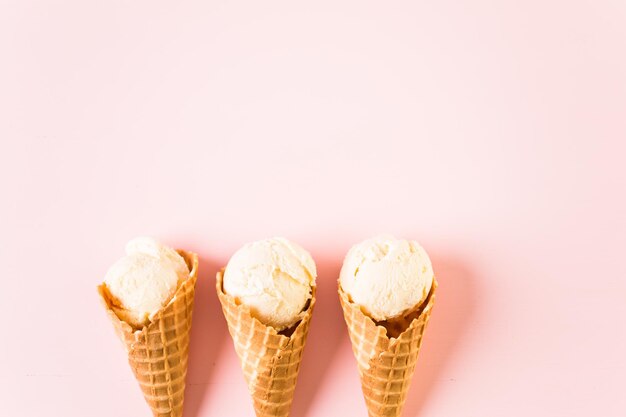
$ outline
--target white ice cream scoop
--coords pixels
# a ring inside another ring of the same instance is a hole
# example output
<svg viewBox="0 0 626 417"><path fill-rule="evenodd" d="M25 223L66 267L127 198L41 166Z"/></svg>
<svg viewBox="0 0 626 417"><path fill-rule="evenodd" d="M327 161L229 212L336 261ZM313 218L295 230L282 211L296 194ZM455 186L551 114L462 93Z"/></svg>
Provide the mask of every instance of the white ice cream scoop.
<svg viewBox="0 0 626 417"><path fill-rule="evenodd" d="M380 321L387 320L401 315L421 304L426 298L430 291L432 285L434 274L430 260L425 250L415 241L400 240L389 236L382 236L366 240L352 247L346 256L340 274L340 285L344 292L348 294L352 302L360 306L365 313L375 320Z"/></svg>
<svg viewBox="0 0 626 417"><path fill-rule="evenodd" d="M189 270L183 258L174 250L161 244L150 238L137 238L128 242L126 246L126 256L117 261L107 272L104 281L107 290L110 295L113 309L120 318L135 327L142 327L148 323L158 311L162 309L171 299L182 282L189 277Z"/></svg>
<svg viewBox="0 0 626 417"><path fill-rule="evenodd" d="M283 238L273 238L246 244L232 256L225 269L223 279L223 291L234 297L237 302L248 306L252 315L265 324L273 327L278 331L291 327L301 319L303 310L311 296L317 273L315 264L310 254L300 246Z"/></svg>

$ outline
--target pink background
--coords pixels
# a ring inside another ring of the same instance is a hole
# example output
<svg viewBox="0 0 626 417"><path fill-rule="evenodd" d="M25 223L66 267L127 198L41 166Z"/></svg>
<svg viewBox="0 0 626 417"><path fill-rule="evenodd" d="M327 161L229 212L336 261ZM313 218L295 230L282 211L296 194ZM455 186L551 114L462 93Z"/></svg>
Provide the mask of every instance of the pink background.
<svg viewBox="0 0 626 417"><path fill-rule="evenodd" d="M366 415L356 370L334 286L345 251L358 240L383 232L419 240L431 254L441 288L405 409L405 416L626 416L624 380L626 373L626 180L626 3L622 1L328 1L302 2L26 1L3 1L0 6L0 278L4 295L0 303L4 331L0 345L0 414L4 416L146 416L150 415L125 360L125 354L97 300L95 288L128 239L146 234L199 253L202 260L194 317L185 417L252 415L252 407L213 287L215 272L243 242L282 234L308 248L318 263L320 292L293 406L293 416Z"/></svg>

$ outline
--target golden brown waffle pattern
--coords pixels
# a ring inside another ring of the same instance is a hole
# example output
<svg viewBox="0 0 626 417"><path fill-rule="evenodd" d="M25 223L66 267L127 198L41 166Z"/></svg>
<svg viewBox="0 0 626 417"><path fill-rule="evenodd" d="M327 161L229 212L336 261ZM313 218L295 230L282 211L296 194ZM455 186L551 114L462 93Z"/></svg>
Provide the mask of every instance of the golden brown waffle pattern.
<svg viewBox="0 0 626 417"><path fill-rule="evenodd" d="M350 301L348 296L339 286L339 293L345 320L348 328L354 354L357 360L363 393L368 411L369 417L395 417L400 416L406 399L406 395L411 381L422 340L423 334L428 322L434 302L437 284L434 280L430 293L420 309L408 315L403 327L397 338L389 337L386 328L381 325L377 325L372 319L364 314L359 307ZM396 321L390 331L397 329L398 325Z"/></svg>
<svg viewBox="0 0 626 417"><path fill-rule="evenodd" d="M182 417L186 373L188 361L189 339L192 321L195 285L197 280L198 258L196 254L179 250L179 254L184 258L190 270L190 277L180 285L170 303L156 314L152 322L140 330L136 330L127 323L119 319L112 309L103 284L97 288L117 333L127 349L129 363L147 401L155 417Z"/></svg>
<svg viewBox="0 0 626 417"><path fill-rule="evenodd" d="M243 305L238 305L232 296L224 293L222 288L222 273L218 272L216 288L235 348L236 352L239 357L244 375L253 400L254 409L258 417L279 417L288 416L292 401L305 343L315 302L315 286L313 292L312 298L301 322L297 324L290 336L278 333L272 326L267 326L251 316L249 308Z"/></svg>

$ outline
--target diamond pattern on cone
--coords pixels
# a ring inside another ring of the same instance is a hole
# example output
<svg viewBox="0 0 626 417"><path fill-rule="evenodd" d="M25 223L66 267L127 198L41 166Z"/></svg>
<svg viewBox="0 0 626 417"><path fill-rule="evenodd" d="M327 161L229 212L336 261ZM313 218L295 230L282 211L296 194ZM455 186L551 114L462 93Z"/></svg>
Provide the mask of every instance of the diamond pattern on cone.
<svg viewBox="0 0 626 417"><path fill-rule="evenodd" d="M361 311L360 307L350 301L348 295L339 287L339 295L352 346L353 352L358 364L362 390L370 417L400 417L414 370L423 336L434 304L437 283L434 279L430 294L418 309L409 314L402 320L396 320L386 327L402 330L397 337L389 337L387 330L383 325L377 323Z"/></svg>
<svg viewBox="0 0 626 417"><path fill-rule="evenodd" d="M289 336L279 333L271 326L265 325L251 315L247 306L237 304L233 297L223 292L222 281L222 272L218 272L217 276L216 289L241 366L252 398L255 411L257 417L288 417L292 403L303 351L310 325L310 321L315 303L315 286L312 290L312 297L302 319Z"/></svg>

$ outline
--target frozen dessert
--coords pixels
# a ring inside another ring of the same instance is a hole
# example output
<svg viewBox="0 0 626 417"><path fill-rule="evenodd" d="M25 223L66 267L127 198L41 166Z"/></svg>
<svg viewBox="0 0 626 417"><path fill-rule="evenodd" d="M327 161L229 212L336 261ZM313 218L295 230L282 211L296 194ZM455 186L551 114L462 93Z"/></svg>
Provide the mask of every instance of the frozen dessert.
<svg viewBox="0 0 626 417"><path fill-rule="evenodd" d="M257 417L288 417L293 399L303 353L316 300L316 266L309 253L299 246L282 238L273 238L247 244L234 254L225 269L217 273L216 290L251 397Z"/></svg>
<svg viewBox="0 0 626 417"><path fill-rule="evenodd" d="M225 269L223 279L223 291L233 297L236 301L249 307L251 315L266 325L272 326L278 331L291 327L302 318L304 309L308 301L312 296L312 288L315 284L316 274L316 266L310 254L301 247L283 238L273 238L246 244L232 256Z"/></svg>
<svg viewBox="0 0 626 417"><path fill-rule="evenodd" d="M437 284L429 257L421 246L415 242L384 236L367 240L354 246L347 254L340 274L338 291L354 354L358 367L362 390L369 417L400 417L405 403L424 335L434 304Z"/></svg>
<svg viewBox="0 0 626 417"><path fill-rule="evenodd" d="M183 417L185 382L187 370L195 289L198 271L198 255L182 250L174 250L148 238L139 238L130 241L126 247L126 256L115 263L107 272L104 282L97 287L99 295L108 317L125 348L130 367L154 416L163 417Z"/></svg>
<svg viewBox="0 0 626 417"><path fill-rule="evenodd" d="M165 246L150 238L137 238L128 242L126 246L126 256L117 261L108 271L104 279L104 283L112 302L112 308L120 318L135 327L139 328L147 324L154 316L160 310L169 302L179 285L189 277L189 270L185 261L175 250Z"/></svg>
<svg viewBox="0 0 626 417"><path fill-rule="evenodd" d="M352 302L360 306L364 312L375 320L380 321L386 320L400 316L419 305L426 299L431 289L434 275L431 262L426 252L417 242L397 239L390 236L381 236L366 240L352 247L346 256L340 274L340 285Z"/></svg>

